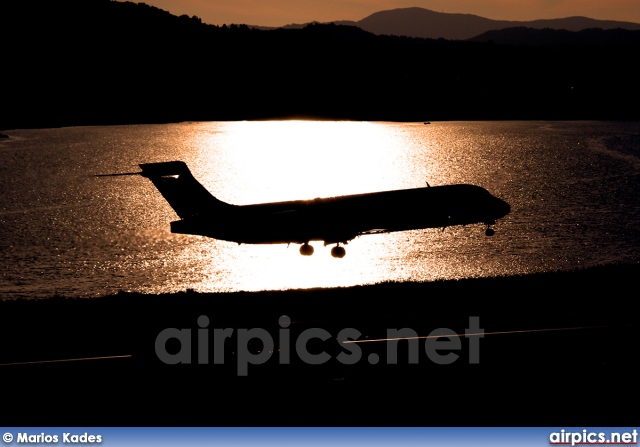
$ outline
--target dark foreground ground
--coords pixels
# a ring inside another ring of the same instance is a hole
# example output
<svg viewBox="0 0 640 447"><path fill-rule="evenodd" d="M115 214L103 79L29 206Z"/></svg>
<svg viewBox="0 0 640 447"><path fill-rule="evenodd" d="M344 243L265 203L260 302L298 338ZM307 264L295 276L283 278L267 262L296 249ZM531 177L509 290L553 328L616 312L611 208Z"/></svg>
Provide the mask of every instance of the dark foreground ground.
<svg viewBox="0 0 640 447"><path fill-rule="evenodd" d="M0 301L0 374L3 391L2 421L4 425L155 426L162 425L244 426L248 425L305 426L410 426L554 426L639 425L638 412L626 410L638 401L637 370L637 316L634 311L640 264L525 276L425 283L394 283L348 288L224 294L183 293L168 295L122 294L100 298ZM434 339L419 338L417 363L409 363L411 342L371 342L346 345L335 340L341 330L352 327L370 340L386 337L387 329L409 328L421 337L447 329L455 333L478 332L474 320L485 336L454 337L437 339L438 355L451 355L449 364L441 364L443 358L427 351ZM182 364L164 364L159 358L155 339L167 328L191 330L191 348L172 339L158 348L172 359L182 358ZM327 335L327 340L312 339L306 344L309 354L325 353L328 359L324 364L308 364L295 344L305 334ZM233 328L220 364L214 364L215 355L220 355L215 328ZM247 340L252 335L274 340L273 353L264 352L259 339ZM123 356L118 358L39 363L34 361ZM387 353L397 347L398 364L388 364ZM289 346L290 364L284 364L277 354ZM282 314L292 319L287 329L278 324ZM245 375L238 374L247 358L250 363ZM358 351L362 356L353 364L345 364L344 359L356 359Z"/></svg>

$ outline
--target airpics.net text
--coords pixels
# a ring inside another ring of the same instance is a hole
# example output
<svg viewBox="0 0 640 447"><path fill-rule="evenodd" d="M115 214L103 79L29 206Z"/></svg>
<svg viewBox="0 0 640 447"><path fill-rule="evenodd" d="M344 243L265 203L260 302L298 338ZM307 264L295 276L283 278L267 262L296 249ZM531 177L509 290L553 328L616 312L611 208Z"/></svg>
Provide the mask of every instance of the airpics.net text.
<svg viewBox="0 0 640 447"><path fill-rule="evenodd" d="M384 360L388 364L397 364L399 360L398 347L400 341L407 340L406 361L410 364L418 364L420 357L420 344L429 361L439 365L451 364L461 358L462 338L468 339L468 362L473 365L480 362L480 339L484 337L484 330L480 328L479 317L475 316L469 317L469 323L463 334L444 328L433 329L428 335L420 335L411 328L387 328L385 337L376 339L361 338L363 334L355 328L346 328L339 330L335 337L326 329L314 327L297 332L294 341L290 330L291 320L286 314L279 318L276 337L264 328L209 328L210 320L205 314L197 317L197 328L165 328L155 338L155 353L159 360L166 364L193 364L206 365L210 364L223 365L228 357L235 357L238 376L248 376L249 365L263 365L276 354L278 363L282 365L291 364L293 354L304 364L317 365L326 363L334 358L343 365L353 365L361 361L363 355L361 343L385 343L386 353ZM338 348L333 355L321 348L309 349L309 344L330 342L334 338ZM380 363L380 355L374 352L367 356L366 361L370 364Z"/></svg>

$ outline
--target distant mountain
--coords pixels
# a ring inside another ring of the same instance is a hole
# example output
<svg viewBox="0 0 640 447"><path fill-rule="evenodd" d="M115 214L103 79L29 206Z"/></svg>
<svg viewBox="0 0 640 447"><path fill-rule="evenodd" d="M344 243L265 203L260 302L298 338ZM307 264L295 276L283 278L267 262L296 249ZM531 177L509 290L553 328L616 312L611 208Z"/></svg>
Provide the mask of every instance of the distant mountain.
<svg viewBox="0 0 640 447"><path fill-rule="evenodd" d="M412 7L381 11L373 14L359 21L336 21L335 24L357 26L376 35L392 35L436 39L441 38L453 40L465 40L473 38L489 31L501 30L506 28L523 27L535 29L543 29L547 28L559 30L579 31L591 28L599 28L605 30L619 28L629 30L640 30L640 23L593 19L585 17L574 17L528 21L516 21L494 20L468 14L441 13L418 7ZM300 28L304 26L300 24L291 24L284 28Z"/></svg>

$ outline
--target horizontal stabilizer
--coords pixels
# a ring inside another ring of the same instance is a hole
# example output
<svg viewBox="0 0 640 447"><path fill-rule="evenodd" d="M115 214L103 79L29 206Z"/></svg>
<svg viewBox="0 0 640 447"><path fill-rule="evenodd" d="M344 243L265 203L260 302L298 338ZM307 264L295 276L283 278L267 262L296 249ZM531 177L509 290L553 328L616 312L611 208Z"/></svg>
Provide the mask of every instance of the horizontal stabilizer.
<svg viewBox="0 0 640 447"><path fill-rule="evenodd" d="M146 177L156 177L178 175L190 173L189 169L185 163L181 161L171 161L169 162L152 163L140 164L139 165L142 170L142 175Z"/></svg>
<svg viewBox="0 0 640 447"><path fill-rule="evenodd" d="M96 174L92 176L99 177L106 177L119 176L138 175L142 175L142 172L132 172L128 173L122 173L102 174Z"/></svg>

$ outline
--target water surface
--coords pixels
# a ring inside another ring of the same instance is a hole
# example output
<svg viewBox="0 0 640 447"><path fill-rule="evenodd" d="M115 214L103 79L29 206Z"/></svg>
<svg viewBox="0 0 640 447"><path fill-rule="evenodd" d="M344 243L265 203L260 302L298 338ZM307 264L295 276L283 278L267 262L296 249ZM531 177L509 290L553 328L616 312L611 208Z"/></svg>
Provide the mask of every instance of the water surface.
<svg viewBox="0 0 640 447"><path fill-rule="evenodd" d="M5 131L11 138L0 140L0 186L0 234L0 297L99 296L123 290L153 293L186 290L225 291L347 286L385 281L415 281L518 274L621 262L637 262L640 237L640 122L550 122L546 121L401 123L309 121L268 121L264 122L211 122ZM148 180L139 176L96 177L92 174L138 171L138 163L185 160L198 180L221 200L241 204L321 197L384 190L461 183L478 184L511 204L512 213L495 225L496 235L487 239L482 225L410 231L392 234L363 236L348 243L345 258L333 259L322 243L312 243L316 249L313 257L300 256L297 245L241 245L200 236L170 234L169 223L178 217Z"/></svg>

